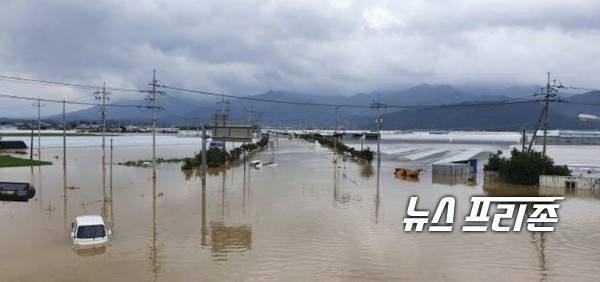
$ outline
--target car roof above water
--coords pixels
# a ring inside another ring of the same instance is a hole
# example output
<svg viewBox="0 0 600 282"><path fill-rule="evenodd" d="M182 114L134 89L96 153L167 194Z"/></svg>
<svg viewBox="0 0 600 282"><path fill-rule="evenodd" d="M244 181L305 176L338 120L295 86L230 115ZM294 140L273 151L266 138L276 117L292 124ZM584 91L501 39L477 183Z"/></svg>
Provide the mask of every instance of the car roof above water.
<svg viewBox="0 0 600 282"><path fill-rule="evenodd" d="M85 225L104 225L104 222L101 216L99 215L85 215L81 216L76 217L76 221L78 226Z"/></svg>

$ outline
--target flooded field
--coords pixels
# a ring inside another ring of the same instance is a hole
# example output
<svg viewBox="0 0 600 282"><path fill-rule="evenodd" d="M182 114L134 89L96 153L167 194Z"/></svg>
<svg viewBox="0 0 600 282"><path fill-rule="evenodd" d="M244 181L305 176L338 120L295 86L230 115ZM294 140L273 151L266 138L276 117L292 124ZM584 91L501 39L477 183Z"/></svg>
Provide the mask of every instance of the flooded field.
<svg viewBox="0 0 600 282"><path fill-rule="evenodd" d="M67 167L63 169L61 143L49 137L43 143L41 159L55 162L53 166L9 168L0 169L0 180L32 182L37 190L35 198L28 203L0 202L0 262L1 281L314 281L483 280L552 280L597 281L600 272L600 194L587 191L567 194L555 191L484 185L481 172L473 185L432 181L431 171L425 171L417 181L393 178L393 170L400 162L392 152L424 156L417 163L430 163L449 156L453 152L482 148L489 151L508 150L506 145L415 144L401 145L391 142L384 143L382 151L391 153L383 157L380 178L377 182L376 167L352 162L333 163L331 150L297 139L278 139L273 150L268 149L252 157L266 161L274 160L277 164L257 170L237 166L226 170L211 170L204 190L198 172L181 172L179 164L166 164L158 166L156 185L152 180L152 168L114 166L111 181L107 165L106 189L103 189L101 150L97 141L74 141L67 153ZM501 195L565 195L559 210L560 219L553 232L461 233L458 223L469 213L471 196ZM443 196L455 196L457 205L455 229L450 233L404 232L402 223L411 195L419 195L419 207L434 208ZM71 221L81 214L103 214L112 230L109 247L75 251L69 237ZM600 158L599 147L553 146L547 151L559 163L595 164ZM147 137L139 142L128 137L115 137L114 162L152 158ZM156 156L165 158L190 156L199 150L199 139L191 138L160 137ZM403 146L415 146L415 151L404 150ZM426 150L438 150L436 154L427 155Z"/></svg>

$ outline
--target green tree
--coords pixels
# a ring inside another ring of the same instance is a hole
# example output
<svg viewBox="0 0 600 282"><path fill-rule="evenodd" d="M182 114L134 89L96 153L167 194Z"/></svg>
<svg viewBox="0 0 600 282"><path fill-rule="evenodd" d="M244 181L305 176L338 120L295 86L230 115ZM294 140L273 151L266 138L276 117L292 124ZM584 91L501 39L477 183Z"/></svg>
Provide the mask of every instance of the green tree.
<svg viewBox="0 0 600 282"><path fill-rule="evenodd" d="M207 166L212 167L218 167L234 161L239 160L240 156L246 151L248 153L260 148L260 149L265 148L268 144L268 138L264 138L259 141L255 143L244 144L237 148L232 149L228 152L221 149L216 148L212 148L208 149L206 153L207 161ZM195 167L200 167L202 163L202 157L201 153L197 153L194 158L188 158L184 159L184 163L180 169L185 170L191 169Z"/></svg>
<svg viewBox="0 0 600 282"><path fill-rule="evenodd" d="M212 167L217 167L227 163L227 161L229 157L229 153L218 148L211 148L206 151L207 160L207 166ZM199 154L199 155L201 159L201 154Z"/></svg>
<svg viewBox="0 0 600 282"><path fill-rule="evenodd" d="M539 176L543 174L548 175L570 175L570 172L566 166L561 166L555 165L553 159L540 153L541 152L531 151L521 152L515 148L511 152L511 157L509 158L502 157L500 152L491 156L488 162L484 167L484 170L497 171L501 177L505 179L508 182L513 184L530 185L537 185L539 182Z"/></svg>

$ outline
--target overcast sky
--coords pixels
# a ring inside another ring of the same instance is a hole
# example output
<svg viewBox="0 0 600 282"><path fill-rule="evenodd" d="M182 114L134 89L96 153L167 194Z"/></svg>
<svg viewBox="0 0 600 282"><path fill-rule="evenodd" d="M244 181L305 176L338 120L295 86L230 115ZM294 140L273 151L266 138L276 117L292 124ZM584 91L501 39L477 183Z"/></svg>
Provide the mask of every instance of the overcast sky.
<svg viewBox="0 0 600 282"><path fill-rule="evenodd" d="M491 83L509 86L517 84L544 84L547 70L563 84L596 89L600 86L600 1L594 0L429 0L352 1L340 0L205 0L123 1L119 0L71 1L1 0L0 5L0 74L46 80L97 85L105 81L109 87L146 88L155 67L162 84L236 95L257 94L272 89L328 95L347 95L378 90L398 89L422 83L457 85ZM0 94L87 101L92 102L90 91L13 83L0 80ZM20 114L28 113L32 103L0 99L0 116L6 116L16 104ZM134 98L142 94L114 93L120 98Z"/></svg>

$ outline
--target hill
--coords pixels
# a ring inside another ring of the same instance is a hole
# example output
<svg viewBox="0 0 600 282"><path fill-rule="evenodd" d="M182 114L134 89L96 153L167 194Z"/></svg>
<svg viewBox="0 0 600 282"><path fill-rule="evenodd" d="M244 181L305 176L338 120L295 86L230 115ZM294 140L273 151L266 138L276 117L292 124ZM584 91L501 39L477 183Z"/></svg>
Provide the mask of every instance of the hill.
<svg viewBox="0 0 600 282"><path fill-rule="evenodd" d="M178 125L191 126L211 121L212 114L223 107L229 109L231 121L261 120L263 125L269 126L333 128L337 122L340 128L354 129L359 128L369 129L374 127L373 120L376 112L368 106L378 99L383 103L399 106L406 105L424 106L433 105L451 105L460 104L464 107L435 109L410 108L402 110L395 108L382 109L385 129L467 129L506 130L533 129L541 112L541 104L515 104L483 107L474 105L483 102L499 102L511 100L515 96L521 96L534 86L508 88L494 93L503 95L485 95L473 90L468 94L449 85L435 85L423 84L405 90L362 93L351 96L324 96L273 90L264 93L230 101L226 104L217 104L222 100L214 98L202 100L178 96L174 93L159 97L156 104L163 109L157 112L157 121L162 126ZM565 98L550 105L550 128L586 129L597 128L599 124L579 122L577 115L581 113L599 114L600 92L590 92ZM118 104L140 105L140 108L129 108L109 107L107 118L128 123L150 123L151 113L146 107L148 102L141 100L119 101ZM99 121L99 107L92 107L87 109L68 113L67 120ZM335 105L356 105L365 107L340 107L338 114L333 107L314 106L314 104ZM59 121L63 116L57 115L51 118ZM282 101L291 103L275 103L266 101Z"/></svg>

